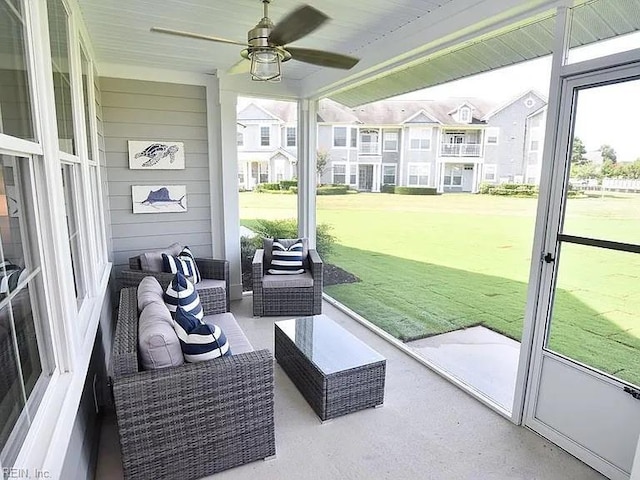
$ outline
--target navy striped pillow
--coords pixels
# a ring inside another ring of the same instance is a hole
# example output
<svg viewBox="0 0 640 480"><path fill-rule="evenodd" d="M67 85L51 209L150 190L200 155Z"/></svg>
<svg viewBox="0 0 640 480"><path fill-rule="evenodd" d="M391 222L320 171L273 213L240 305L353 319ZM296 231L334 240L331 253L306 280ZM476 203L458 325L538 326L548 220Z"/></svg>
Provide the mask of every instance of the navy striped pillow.
<svg viewBox="0 0 640 480"><path fill-rule="evenodd" d="M164 301L172 315L174 316L178 307L182 307L186 311L194 315L198 320L202 320L203 316L203 311L198 294L193 284L182 274L178 271L163 295Z"/></svg>
<svg viewBox="0 0 640 480"><path fill-rule="evenodd" d="M168 255L164 253L162 254L163 266L163 271L171 273L181 273L193 281L194 284L200 282L202 278L196 263L195 258L189 248L186 245L183 250L176 256Z"/></svg>
<svg viewBox="0 0 640 480"><path fill-rule="evenodd" d="M185 361L190 362L196 362L210 360L224 356L231 355L231 351L228 340L219 326L206 324L199 320L196 316L179 306L175 313L174 328L179 339Z"/></svg>
<svg viewBox="0 0 640 480"><path fill-rule="evenodd" d="M7 294L15 290L18 284L26 278L27 272L25 269L13 264L9 260L0 263L0 294Z"/></svg>
<svg viewBox="0 0 640 480"><path fill-rule="evenodd" d="M303 262L303 243L299 238L291 245L287 249L278 239L274 239L272 250L272 261L267 273L274 274L299 274L304 273Z"/></svg>

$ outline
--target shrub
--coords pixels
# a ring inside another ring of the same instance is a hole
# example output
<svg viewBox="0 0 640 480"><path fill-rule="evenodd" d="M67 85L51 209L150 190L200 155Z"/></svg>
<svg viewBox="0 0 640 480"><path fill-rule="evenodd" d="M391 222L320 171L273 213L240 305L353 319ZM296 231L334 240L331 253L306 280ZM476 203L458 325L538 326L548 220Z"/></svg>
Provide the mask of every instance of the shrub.
<svg viewBox="0 0 640 480"><path fill-rule="evenodd" d="M288 191L294 194L297 194L298 190L298 187L297 186L293 186L289 188Z"/></svg>
<svg viewBox="0 0 640 480"><path fill-rule="evenodd" d="M438 193L436 188L432 187L398 187L398 186L394 188L394 193L402 195L437 195Z"/></svg>
<svg viewBox="0 0 640 480"><path fill-rule="evenodd" d="M257 185L255 190L258 192L267 191L280 190L280 183L262 183Z"/></svg>
<svg viewBox="0 0 640 480"><path fill-rule="evenodd" d="M481 184L479 191L479 193L484 194L506 196L529 197L534 197L538 195L538 185L533 184L504 183L499 185L485 184Z"/></svg>
<svg viewBox="0 0 640 480"><path fill-rule="evenodd" d="M322 186L317 188L317 195L339 195L346 194L348 190L348 185L332 185L330 186Z"/></svg>
<svg viewBox="0 0 640 480"><path fill-rule="evenodd" d="M293 219L287 219L271 220L262 219L256 220L251 228L258 236L252 239L259 249L262 244L262 238L298 238L297 220ZM336 239L330 232L332 229L331 225L324 223L317 224L316 249L321 256L330 253L336 240Z"/></svg>
<svg viewBox="0 0 640 480"><path fill-rule="evenodd" d="M282 190L288 190L292 187L297 187L297 180L283 180L279 182L280 188Z"/></svg>
<svg viewBox="0 0 640 480"><path fill-rule="evenodd" d="M381 190L382 193L395 193L395 185L391 184L384 184L386 185L382 185Z"/></svg>

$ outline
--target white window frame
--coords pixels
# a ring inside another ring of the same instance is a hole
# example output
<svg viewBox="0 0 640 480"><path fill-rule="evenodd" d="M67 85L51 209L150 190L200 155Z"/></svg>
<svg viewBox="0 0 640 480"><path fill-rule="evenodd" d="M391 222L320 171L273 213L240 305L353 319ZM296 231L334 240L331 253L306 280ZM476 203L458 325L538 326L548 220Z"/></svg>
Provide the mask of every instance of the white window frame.
<svg viewBox="0 0 640 480"><path fill-rule="evenodd" d="M287 126L285 129L285 145L288 147L293 147L297 146L297 128L294 126ZM289 142L290 138L289 134L291 130L292 132L293 130L293 143Z"/></svg>
<svg viewBox="0 0 640 480"><path fill-rule="evenodd" d="M349 147L347 148L357 149L359 146L359 129L356 127L350 127L349 130Z"/></svg>
<svg viewBox="0 0 640 480"><path fill-rule="evenodd" d="M409 163L407 166L407 186L418 187L428 187L430 183L430 177L431 163ZM411 179L412 175L418 177L418 183L411 183ZM420 177L426 177L426 183L421 185L420 181ZM418 173L412 173L412 169L418 169ZM424 169L427 173L420 173L420 169Z"/></svg>
<svg viewBox="0 0 640 480"><path fill-rule="evenodd" d="M431 151L432 147L433 133L433 127L409 127L409 150L414 151ZM413 147L413 140L418 140L418 148ZM424 140L428 140L428 147L424 149L423 142Z"/></svg>
<svg viewBox="0 0 640 480"><path fill-rule="evenodd" d="M260 125L259 136L259 144L261 148L267 148L271 146L272 144L271 126L269 125ZM267 142L265 145L263 142L265 129L266 129L267 134L266 136Z"/></svg>
<svg viewBox="0 0 640 480"><path fill-rule="evenodd" d="M536 152L540 151L540 140L536 138L532 138L530 141L529 151L532 152ZM534 147L535 145L535 149Z"/></svg>
<svg viewBox="0 0 640 480"><path fill-rule="evenodd" d="M497 165L495 164L486 164L484 165L483 176L483 181L490 182L497 182L498 177L497 176ZM494 177L492 178L488 178L489 173L490 174Z"/></svg>
<svg viewBox="0 0 640 480"><path fill-rule="evenodd" d="M471 110L468 106L464 106L459 109L458 115L460 123L464 123L468 124L471 123L472 119L472 115Z"/></svg>
<svg viewBox="0 0 640 480"><path fill-rule="evenodd" d="M394 180L393 185L397 185L398 183L397 182L398 178L397 176L398 172L398 168L397 164L382 164L381 175L381 185L385 185L384 179L385 175L385 168L393 168L394 170L393 177L394 175Z"/></svg>
<svg viewBox="0 0 640 480"><path fill-rule="evenodd" d="M350 143L350 139L349 134L350 131L348 126L340 125L332 125L332 149L345 149L349 148ZM336 145L336 131L339 129L344 129L345 133L344 137L345 141L345 145Z"/></svg>
<svg viewBox="0 0 640 480"><path fill-rule="evenodd" d="M238 129L237 131L236 140L236 146L239 147L244 147L244 133L242 130Z"/></svg>
<svg viewBox="0 0 640 480"><path fill-rule="evenodd" d="M358 164L356 163L351 163L348 168L349 172L349 185L357 186L358 182Z"/></svg>
<svg viewBox="0 0 640 480"><path fill-rule="evenodd" d="M348 180L349 171L347 168L347 163L345 162L332 162L331 167L331 182L332 184L336 184L335 179L335 167L343 167L344 169L344 173L340 175L344 175L344 181L340 184L343 185L348 185L347 179Z"/></svg>
<svg viewBox="0 0 640 480"><path fill-rule="evenodd" d="M499 140L500 128L498 127L488 127L485 131L485 144L488 145L499 145ZM495 142L490 141L490 139L494 137L495 137Z"/></svg>
<svg viewBox="0 0 640 480"><path fill-rule="evenodd" d="M399 148L399 130L392 130L388 131L383 129L383 139L382 137L383 152L397 152ZM395 143L395 148L387 148L387 142ZM393 138L387 138L391 136Z"/></svg>

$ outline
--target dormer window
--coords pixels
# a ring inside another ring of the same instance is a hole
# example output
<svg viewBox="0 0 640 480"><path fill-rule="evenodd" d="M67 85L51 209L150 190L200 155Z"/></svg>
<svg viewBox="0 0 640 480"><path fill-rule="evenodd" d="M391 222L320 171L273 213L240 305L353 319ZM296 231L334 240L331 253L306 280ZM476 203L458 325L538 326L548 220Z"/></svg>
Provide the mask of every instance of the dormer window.
<svg viewBox="0 0 640 480"><path fill-rule="evenodd" d="M471 112L470 108L465 106L465 107L460 108L459 113L459 121L462 123L470 123L471 121Z"/></svg>

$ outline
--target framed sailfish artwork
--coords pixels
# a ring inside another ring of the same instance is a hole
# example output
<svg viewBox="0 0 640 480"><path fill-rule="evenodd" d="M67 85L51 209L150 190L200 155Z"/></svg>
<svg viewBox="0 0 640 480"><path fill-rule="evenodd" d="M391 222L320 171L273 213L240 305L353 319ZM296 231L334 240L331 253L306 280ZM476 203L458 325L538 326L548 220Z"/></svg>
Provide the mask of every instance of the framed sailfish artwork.
<svg viewBox="0 0 640 480"><path fill-rule="evenodd" d="M132 186L133 213L179 213L187 211L186 185L152 185L154 186L145 185L143 186Z"/></svg>
<svg viewBox="0 0 640 480"><path fill-rule="evenodd" d="M154 141L133 141L131 139L128 143L129 169L152 170L160 169L167 170L185 169L185 164L184 143L180 142Z"/></svg>

